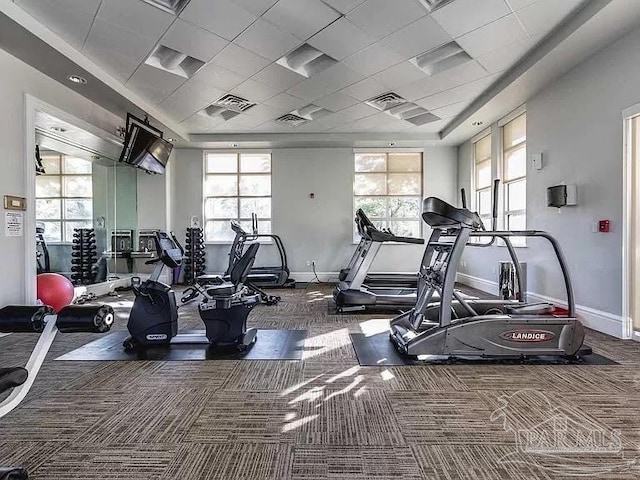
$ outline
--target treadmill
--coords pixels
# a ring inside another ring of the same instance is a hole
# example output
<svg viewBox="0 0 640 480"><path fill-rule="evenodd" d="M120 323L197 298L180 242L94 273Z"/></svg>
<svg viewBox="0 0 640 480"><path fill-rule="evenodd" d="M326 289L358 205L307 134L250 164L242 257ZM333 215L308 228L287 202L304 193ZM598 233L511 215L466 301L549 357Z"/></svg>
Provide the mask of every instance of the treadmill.
<svg viewBox="0 0 640 480"><path fill-rule="evenodd" d="M339 281L345 281L350 271L358 266L359 259L367 254L373 242L363 233L365 229L372 230L376 230L376 227L362 210L358 209L356 213L355 222L361 238L359 243L347 267L342 269L339 274ZM370 287L387 287L410 288L417 288L417 274L389 273L367 273L363 283Z"/></svg>
<svg viewBox="0 0 640 480"><path fill-rule="evenodd" d="M388 230L379 230L366 216L360 209L356 213L356 221L363 240L359 245L350 263L343 280L334 288L333 295L338 311L343 312L364 310L368 307L383 307L410 308L415 305L417 297L416 289L399 286L372 286L364 284L368 271L383 243L388 242L415 244L424 245L425 241L421 238L405 237L396 236Z"/></svg>

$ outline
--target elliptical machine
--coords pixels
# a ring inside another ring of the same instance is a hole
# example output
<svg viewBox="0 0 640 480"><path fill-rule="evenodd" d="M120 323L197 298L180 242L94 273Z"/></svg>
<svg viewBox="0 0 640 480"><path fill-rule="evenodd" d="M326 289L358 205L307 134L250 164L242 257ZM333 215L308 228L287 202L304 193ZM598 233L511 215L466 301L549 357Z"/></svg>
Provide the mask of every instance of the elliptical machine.
<svg viewBox="0 0 640 480"><path fill-rule="evenodd" d="M247 350L257 339L257 329L247 329L247 318L251 310L260 303L259 295L248 295L243 284L255 259L259 244L251 244L232 271L228 281L222 281L207 287L205 297L198 310L206 328L206 336L199 334L178 334L178 310L174 292L171 287L159 280L164 267L175 268L181 266L183 253L176 239L169 236L166 232L158 231L154 237L157 257L144 263L156 265L150 278L138 286L132 286L135 298L127 325L130 335L123 343L125 350L134 350L139 348L177 344L208 344L212 346L235 346L239 352Z"/></svg>

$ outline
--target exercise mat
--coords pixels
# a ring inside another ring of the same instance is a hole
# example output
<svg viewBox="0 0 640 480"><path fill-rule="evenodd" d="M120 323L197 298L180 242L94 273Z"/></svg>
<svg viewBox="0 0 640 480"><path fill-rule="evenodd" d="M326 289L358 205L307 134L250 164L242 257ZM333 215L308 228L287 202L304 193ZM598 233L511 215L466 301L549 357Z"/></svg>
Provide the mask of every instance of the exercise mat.
<svg viewBox="0 0 640 480"><path fill-rule="evenodd" d="M245 352L237 352L233 347L227 348L211 349L207 343L177 343L170 346L162 346L152 347L131 352L125 351L121 343L130 335L126 330L118 331L105 336L59 357L55 360L92 361L132 361L141 360L164 361L219 360L297 360L301 359L307 334L307 330L291 330L259 329L257 336L257 340L253 346ZM204 330L189 330L182 333L206 340Z"/></svg>
<svg viewBox="0 0 640 480"><path fill-rule="evenodd" d="M461 364L465 365L474 364L508 364L517 365L521 364L532 365L619 365L614 361L594 353L575 359L569 359L560 357L542 356L529 357L525 359L514 358L510 359L494 359L477 357L457 358L452 358L440 356L430 356L426 359L421 359L414 357L406 357L398 353L391 341L388 332L384 332L368 336L362 333L350 333L351 340L359 362L360 366L393 366L445 364L450 365Z"/></svg>

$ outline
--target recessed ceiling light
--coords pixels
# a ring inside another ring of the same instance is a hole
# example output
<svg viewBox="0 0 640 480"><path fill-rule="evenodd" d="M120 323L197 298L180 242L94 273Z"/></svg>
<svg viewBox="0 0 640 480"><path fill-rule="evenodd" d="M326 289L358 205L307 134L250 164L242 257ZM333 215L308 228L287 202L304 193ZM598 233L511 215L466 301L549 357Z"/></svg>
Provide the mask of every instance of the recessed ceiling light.
<svg viewBox="0 0 640 480"><path fill-rule="evenodd" d="M483 121L475 121L471 123L473 124L471 125L475 126L479 126L483 125Z"/></svg>
<svg viewBox="0 0 640 480"><path fill-rule="evenodd" d="M387 144L391 147L395 146L395 143L393 142L389 142L389 144Z"/></svg>
<svg viewBox="0 0 640 480"><path fill-rule="evenodd" d="M239 146L238 145L237 143L232 143L231 146L235 148Z"/></svg>
<svg viewBox="0 0 640 480"><path fill-rule="evenodd" d="M88 81L84 78L80 76L76 75L70 75L66 78L72 82L78 84L86 84L87 82Z"/></svg>
<svg viewBox="0 0 640 480"><path fill-rule="evenodd" d="M176 139L172 138L166 138L166 141L171 142L176 142Z"/></svg>
<svg viewBox="0 0 640 480"><path fill-rule="evenodd" d="M299 47L278 60L276 63L304 77L309 78L338 63L337 60L308 44L304 44Z"/></svg>
<svg viewBox="0 0 640 480"><path fill-rule="evenodd" d="M54 127L50 127L50 130L60 133L63 133L67 131L67 129L62 127L56 126L52 126Z"/></svg>

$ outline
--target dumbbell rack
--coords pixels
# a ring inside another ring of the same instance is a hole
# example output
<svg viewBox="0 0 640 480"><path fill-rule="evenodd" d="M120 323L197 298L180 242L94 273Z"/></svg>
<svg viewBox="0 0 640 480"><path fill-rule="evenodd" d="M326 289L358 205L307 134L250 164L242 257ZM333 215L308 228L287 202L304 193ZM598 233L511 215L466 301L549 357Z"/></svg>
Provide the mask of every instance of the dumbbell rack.
<svg viewBox="0 0 640 480"><path fill-rule="evenodd" d="M75 228L73 235L72 258L71 260L72 280L75 285L86 285L92 283L95 275L92 269L97 259L95 233L93 228L88 229L82 228Z"/></svg>
<svg viewBox="0 0 640 480"><path fill-rule="evenodd" d="M184 267L184 277L183 282L186 286L195 284L195 279L200 275L205 274L206 256L203 228L187 228L186 235L185 260Z"/></svg>

